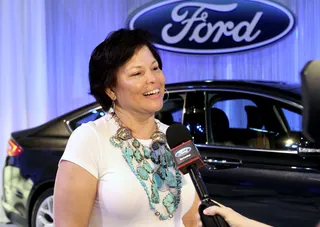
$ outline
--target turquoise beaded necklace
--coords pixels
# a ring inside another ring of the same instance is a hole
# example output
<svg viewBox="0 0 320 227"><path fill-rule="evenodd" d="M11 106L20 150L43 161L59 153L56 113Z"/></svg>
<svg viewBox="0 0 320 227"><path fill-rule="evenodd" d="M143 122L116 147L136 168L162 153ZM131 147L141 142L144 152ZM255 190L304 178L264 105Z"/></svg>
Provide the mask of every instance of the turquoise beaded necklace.
<svg viewBox="0 0 320 227"><path fill-rule="evenodd" d="M178 207L180 201L182 177L173 160L168 146L166 140L164 133L160 132L157 122L157 131L151 136L152 142L151 148L146 147L133 137L129 128L123 126L120 120L113 111L112 114L119 127L116 134L110 138L110 143L115 147L121 149L123 157L139 181L147 195L150 208L159 219L160 220L166 220L172 218L174 213ZM162 203L166 210L166 213L159 212L156 208L156 204ZM159 191L168 192L161 202ZM151 188L148 188L146 182L151 181ZM168 169L173 167L175 175ZM149 163L153 163L154 168Z"/></svg>

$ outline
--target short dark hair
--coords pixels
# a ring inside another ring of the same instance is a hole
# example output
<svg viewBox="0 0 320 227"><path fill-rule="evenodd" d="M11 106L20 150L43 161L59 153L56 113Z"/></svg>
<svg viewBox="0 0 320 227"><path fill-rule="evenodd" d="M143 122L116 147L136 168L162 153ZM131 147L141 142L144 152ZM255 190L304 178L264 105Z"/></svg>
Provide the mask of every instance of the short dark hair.
<svg viewBox="0 0 320 227"><path fill-rule="evenodd" d="M131 30L125 29L121 29L111 33L107 38L94 49L91 55L89 66L89 72L90 94L94 96L97 102L102 106L103 110L107 112L112 105L112 101L109 96L105 93L106 88L110 88L116 86L117 80L116 74L119 68L132 58L136 51L145 46L147 46L157 61L161 70L162 68L162 62L157 50L151 42L151 36L147 31L140 29Z"/></svg>

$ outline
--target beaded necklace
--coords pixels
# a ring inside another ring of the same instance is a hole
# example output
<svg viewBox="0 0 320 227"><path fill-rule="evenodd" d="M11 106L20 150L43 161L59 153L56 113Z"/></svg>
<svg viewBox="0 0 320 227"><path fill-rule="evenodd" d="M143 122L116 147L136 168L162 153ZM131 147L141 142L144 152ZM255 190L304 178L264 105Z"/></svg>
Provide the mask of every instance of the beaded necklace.
<svg viewBox="0 0 320 227"><path fill-rule="evenodd" d="M181 191L181 175L172 158L169 147L168 147L165 135L159 129L157 122L156 125L157 130L151 135L152 144L151 148L148 148L142 144L135 138L133 137L130 129L124 126L114 111L112 115L119 127L115 135L110 138L110 142L113 146L121 149L123 157L143 187L148 197L150 209L154 212L155 215L159 217L159 220L166 220L172 218L174 213L178 207L180 201ZM160 204L160 200L159 191L168 192L162 201L162 205L166 208L166 213L160 213L156 208L155 204ZM151 181L151 188L149 189L145 182ZM171 167L175 170L175 175L168 169ZM150 165L150 161L154 164L154 168Z"/></svg>

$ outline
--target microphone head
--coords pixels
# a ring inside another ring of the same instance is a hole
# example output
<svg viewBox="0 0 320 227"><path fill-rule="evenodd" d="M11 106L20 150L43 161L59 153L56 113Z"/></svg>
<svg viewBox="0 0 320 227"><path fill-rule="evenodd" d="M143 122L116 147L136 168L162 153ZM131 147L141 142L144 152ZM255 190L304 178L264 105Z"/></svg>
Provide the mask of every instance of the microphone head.
<svg viewBox="0 0 320 227"><path fill-rule="evenodd" d="M187 141L192 140L192 137L188 129L183 125L179 123L175 123L171 125L170 125L166 131L167 142L170 148L172 148L176 147L181 144Z"/></svg>
<svg viewBox="0 0 320 227"><path fill-rule="evenodd" d="M171 153L175 163L176 163L178 169L184 174L188 173L191 166L195 166L200 169L204 164L201 158L197 148L192 141L192 137L188 129L184 125L177 123L170 125L166 132L167 142L171 149Z"/></svg>

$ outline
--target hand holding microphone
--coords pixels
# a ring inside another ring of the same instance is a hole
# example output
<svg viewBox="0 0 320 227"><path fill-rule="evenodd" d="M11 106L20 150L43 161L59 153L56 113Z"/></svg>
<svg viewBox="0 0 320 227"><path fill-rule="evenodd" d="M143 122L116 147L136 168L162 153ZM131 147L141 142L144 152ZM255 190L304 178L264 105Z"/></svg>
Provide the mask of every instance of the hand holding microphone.
<svg viewBox="0 0 320 227"><path fill-rule="evenodd" d="M192 141L192 137L190 133L186 127L179 123L171 125L166 132L167 141L171 149L171 152L178 169L184 174L189 173L198 195L201 201L199 208L199 214L204 227L229 227L226 221L219 215L208 216L203 213L203 210L214 205L219 206L219 205L210 199L208 192L198 168L205 166L196 147Z"/></svg>
<svg viewBox="0 0 320 227"><path fill-rule="evenodd" d="M206 209L204 213L207 215L219 215L223 217L226 222L231 226L229 227L271 227L271 226L254 220L246 217L237 212L230 208L222 205L223 204L219 204L219 206L212 206Z"/></svg>

